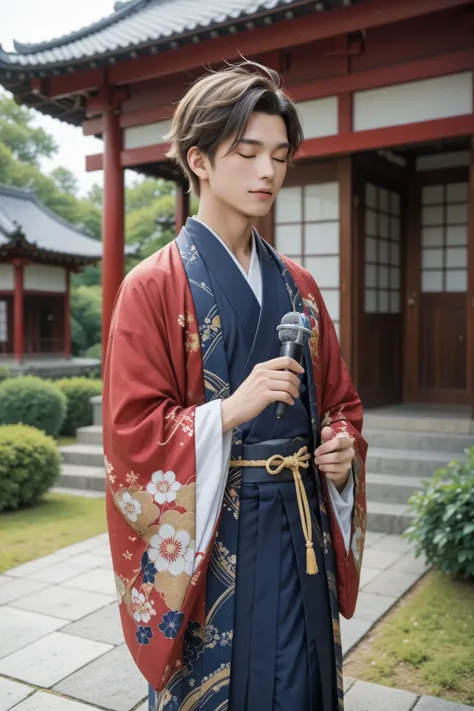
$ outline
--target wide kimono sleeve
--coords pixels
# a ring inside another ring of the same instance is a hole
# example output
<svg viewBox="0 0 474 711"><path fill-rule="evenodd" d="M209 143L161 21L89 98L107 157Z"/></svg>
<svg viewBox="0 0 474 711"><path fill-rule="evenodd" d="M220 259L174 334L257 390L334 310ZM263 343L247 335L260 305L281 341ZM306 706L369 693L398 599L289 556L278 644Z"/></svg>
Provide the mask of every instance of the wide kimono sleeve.
<svg viewBox="0 0 474 711"><path fill-rule="evenodd" d="M346 435L352 439L355 453L350 476L353 484L353 498L352 521L349 550L347 551L336 515L330 501L327 480L322 476L336 565L339 608L344 617L350 618L354 613L358 595L366 526L365 462L367 451L367 445L362 435L363 411L361 402L341 354L339 342L334 326L318 288L315 285L316 301L318 317L318 370L316 374L319 384L318 400L320 415L320 429L329 425L336 436Z"/></svg>
<svg viewBox="0 0 474 711"><path fill-rule="evenodd" d="M198 332L189 290L176 252L167 252L158 265L145 262L127 277L120 290L115 307L104 370L103 425L106 474L106 503L109 535L122 624L126 642L137 665L154 689L161 689L182 660L182 635L192 612L194 625L204 624L203 584L209 556L196 550L196 462L195 417L196 407L203 402L202 367Z"/></svg>

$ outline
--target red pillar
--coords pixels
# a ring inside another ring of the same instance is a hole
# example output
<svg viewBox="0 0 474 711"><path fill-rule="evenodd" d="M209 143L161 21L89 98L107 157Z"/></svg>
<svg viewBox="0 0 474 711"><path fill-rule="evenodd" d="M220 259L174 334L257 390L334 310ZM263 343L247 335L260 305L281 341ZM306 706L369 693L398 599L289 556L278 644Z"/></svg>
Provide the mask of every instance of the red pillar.
<svg viewBox="0 0 474 711"><path fill-rule="evenodd" d="M103 157L104 181L102 241L103 247L102 272L102 358L104 363L109 332L115 298L124 276L124 172L120 164L120 154L122 147L122 137L119 122L119 111L109 108L104 114L104 152Z"/></svg>
<svg viewBox="0 0 474 711"><path fill-rule="evenodd" d="M64 306L64 353L66 358L70 358L71 354L71 340L70 317L70 270L66 268L66 284Z"/></svg>
<svg viewBox="0 0 474 711"><path fill-rule="evenodd" d="M176 184L176 217L175 224L176 234L178 234L186 222L189 215L190 205L190 195L187 189L187 184L182 182Z"/></svg>
<svg viewBox="0 0 474 711"><path fill-rule="evenodd" d="M14 264L15 273L14 284L14 354L17 363L21 363L23 359L24 349L24 267L22 262L16 261Z"/></svg>

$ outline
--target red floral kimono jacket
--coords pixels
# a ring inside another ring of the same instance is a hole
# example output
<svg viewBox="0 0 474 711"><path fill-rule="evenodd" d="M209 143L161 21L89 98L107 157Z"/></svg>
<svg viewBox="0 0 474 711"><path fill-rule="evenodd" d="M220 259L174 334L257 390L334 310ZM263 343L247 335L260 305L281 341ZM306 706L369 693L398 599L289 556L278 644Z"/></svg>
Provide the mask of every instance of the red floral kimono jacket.
<svg viewBox="0 0 474 711"><path fill-rule="evenodd" d="M125 279L118 294L107 349L104 377L103 412L107 515L114 571L125 638L134 660L153 689L162 690L183 664L183 634L189 620L205 629L206 577L212 546L198 553L195 549L196 501L196 467L194 417L196 407L205 403L204 383L209 374L203 372L201 348L203 328L220 330L219 317L208 324L199 324L188 279L176 241L142 262ZM313 324L310 344L315 391L320 419L312 428L330 425L335 433L346 432L354 441L356 454L353 466L355 500L350 548L348 554L331 505L323 474L320 479L325 504L321 508L329 586L333 588L333 624L340 697L338 708L342 708L342 657L340 647L339 610L347 619L353 615L358 592L366 522L365 469L366 444L361 436L362 408L341 356L336 334L316 283L307 271L284 257L279 258L297 287L301 305ZM202 685L218 683L219 673Z"/></svg>

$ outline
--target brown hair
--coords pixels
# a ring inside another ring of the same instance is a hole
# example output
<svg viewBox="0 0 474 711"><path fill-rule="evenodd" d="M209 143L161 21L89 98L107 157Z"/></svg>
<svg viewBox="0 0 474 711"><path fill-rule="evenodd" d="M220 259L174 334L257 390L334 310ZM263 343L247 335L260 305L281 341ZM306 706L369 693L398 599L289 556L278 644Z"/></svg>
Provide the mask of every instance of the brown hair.
<svg viewBox="0 0 474 711"><path fill-rule="evenodd" d="M166 138L171 144L167 156L179 165L188 179L192 190L199 196L199 180L190 167L187 160L187 154L190 148L195 146L213 162L219 144L236 135L228 153L233 151L244 134L252 112L257 111L282 117L286 125L290 147L288 156L290 165L303 140L303 132L296 106L281 88L281 77L276 71L251 61L245 61L239 64L229 65L217 71L210 71L196 81L187 91L179 103L173 117L171 129Z"/></svg>

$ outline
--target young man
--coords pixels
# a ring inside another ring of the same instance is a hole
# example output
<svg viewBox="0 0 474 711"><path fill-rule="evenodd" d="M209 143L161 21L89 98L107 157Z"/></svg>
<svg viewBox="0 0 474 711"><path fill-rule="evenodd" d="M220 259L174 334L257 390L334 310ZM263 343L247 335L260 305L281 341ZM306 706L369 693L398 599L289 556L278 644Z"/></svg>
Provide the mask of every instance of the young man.
<svg viewBox="0 0 474 711"><path fill-rule="evenodd" d="M188 91L175 111L170 137L170 157L178 162L201 201L196 218L190 218L174 242L144 261L127 276L118 295L107 349L103 405L109 531L124 634L133 658L150 684L149 711L278 711L341 711L343 704L339 612L350 618L356 602L365 531L364 461L367 447L361 436L362 408L341 357L335 331L315 282L306 270L276 253L251 227L255 219L269 213L303 137L296 107L280 88L277 73L247 62L202 77ZM296 312L296 323L312 329L302 365L281 355L277 327L288 312ZM275 403L287 403L284 418L276 418Z"/></svg>

